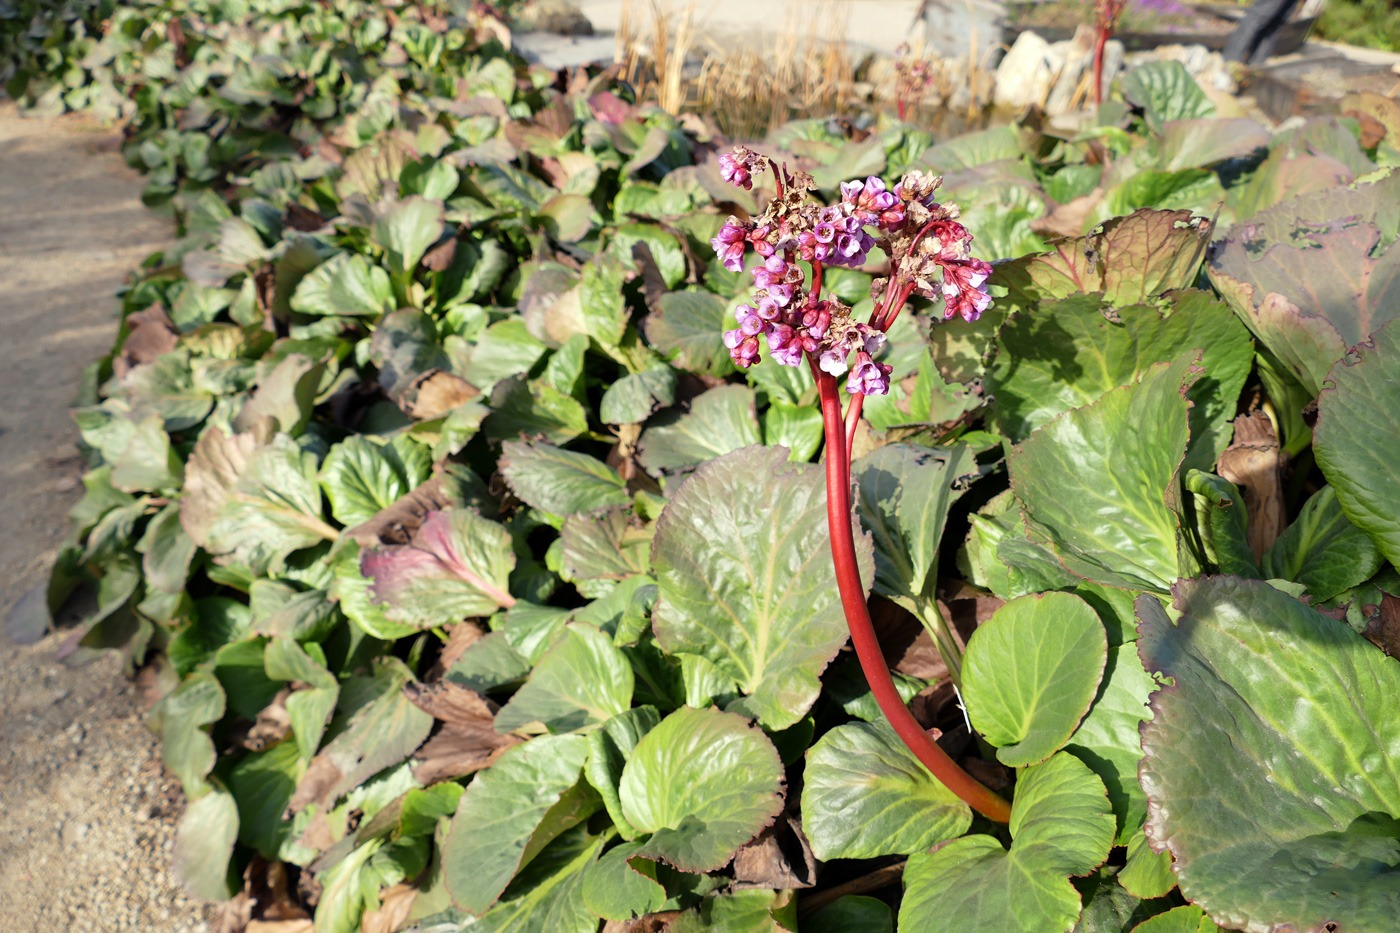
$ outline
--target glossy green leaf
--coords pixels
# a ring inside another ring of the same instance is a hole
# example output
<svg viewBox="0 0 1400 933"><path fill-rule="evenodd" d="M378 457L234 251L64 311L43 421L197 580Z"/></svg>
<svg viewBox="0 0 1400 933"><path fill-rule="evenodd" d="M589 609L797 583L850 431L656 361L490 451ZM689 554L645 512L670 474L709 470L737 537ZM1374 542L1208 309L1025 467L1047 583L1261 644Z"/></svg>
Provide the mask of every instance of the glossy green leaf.
<svg viewBox="0 0 1400 933"><path fill-rule="evenodd" d="M172 859L175 870L188 890L197 897L208 900L223 900L229 898L233 890L230 863L239 828L239 814L232 793L217 787L187 805L178 827Z"/></svg>
<svg viewBox="0 0 1400 933"><path fill-rule="evenodd" d="M351 253L339 253L317 267L300 280L290 300L291 309L299 313L319 316L338 315L377 317L392 309L394 301L389 277L383 268L372 264L363 256Z"/></svg>
<svg viewBox="0 0 1400 933"><path fill-rule="evenodd" d="M781 400L774 400L763 413L762 424L764 443L769 446L784 446L790 450L790 458L795 462L805 462L811 459L821 445L824 435L824 430L820 410L812 405L792 405Z"/></svg>
<svg viewBox="0 0 1400 933"><path fill-rule="evenodd" d="M1186 389L1195 376L1193 355L1187 355L1170 364L1157 363L1147 369L1139 383L1112 390L1096 402L1064 414L1038 430L1012 451L1007 461L1013 490L1022 504L1033 537L1045 536L1069 571L1098 582L1127 588L1164 591L1177 576L1177 517L1165 498L1174 494L1188 436ZM1139 425L1152 425L1152 431L1139 430Z"/></svg>
<svg viewBox="0 0 1400 933"><path fill-rule="evenodd" d="M1171 869L1172 861L1169 851L1153 852L1143 831L1139 829L1128 839L1127 846L1126 863L1118 876L1119 882L1131 893L1138 897L1146 899L1160 897L1171 891L1176 885L1176 878Z"/></svg>
<svg viewBox="0 0 1400 933"><path fill-rule="evenodd" d="M1207 117L1214 114L1215 108L1185 67L1179 61L1156 61L1138 65L1127 72L1120 81L1120 86L1125 97L1135 105L1143 107L1148 124L1155 131L1159 132L1167 121Z"/></svg>
<svg viewBox="0 0 1400 933"><path fill-rule="evenodd" d="M970 929L1003 931L1007 933L1069 933L1079 919L1082 900L1067 876L1086 875L1106 859L1111 848L1114 822L1100 780L1084 765L1071 755L1061 754L1023 772L1019 778L1009 829L1013 840L1008 851L992 836L976 835L956 839L932 854L911 855L904 876L905 893L899 911L900 929L925 929L940 917L955 916Z"/></svg>
<svg viewBox="0 0 1400 933"><path fill-rule="evenodd" d="M429 479L432 472L431 456L427 448L404 437L388 444L378 444L361 436L352 436L331 449L320 468L320 482L331 505L332 515L343 525L351 527L370 521L382 510Z"/></svg>
<svg viewBox="0 0 1400 933"><path fill-rule="evenodd" d="M637 373L628 374L611 385L600 400L599 419L609 424L631 424L643 422L656 410L668 406L674 402L676 379L675 370L665 366L656 366Z"/></svg>
<svg viewBox="0 0 1400 933"><path fill-rule="evenodd" d="M852 464L852 473L856 483L856 502L863 526L870 532L874 546L876 591L888 597L929 598L935 580L939 548L948 511L963 491L958 486L977 471L971 450L961 446L946 450L936 450L909 444L888 444Z"/></svg>
<svg viewBox="0 0 1400 933"><path fill-rule="evenodd" d="M1196 470L1187 470L1184 482L1194 516L1194 538L1188 535L1189 544L1199 551L1197 558L1203 566L1216 572L1259 578L1259 569L1248 542L1248 518L1242 497L1235 485L1218 476Z"/></svg>
<svg viewBox="0 0 1400 933"><path fill-rule="evenodd" d="M657 641L667 652L702 656L734 681L745 696L729 708L757 717L764 726L776 730L790 727L805 715L820 691L819 675L848 638L830 559L823 471L819 467L790 465L784 449L750 447L705 463L681 486L658 519L651 561L660 594L652 618ZM856 544L863 579L871 578L871 547L863 538Z"/></svg>
<svg viewBox="0 0 1400 933"><path fill-rule="evenodd" d="M1357 527L1368 534L1391 563L1400 568L1400 383L1394 378L1400 363L1400 325L1392 324L1381 329L1366 343L1356 348L1354 356L1332 369L1329 378L1331 383L1318 398L1318 422L1314 430L1314 452L1319 466L1335 491L1343 512Z"/></svg>
<svg viewBox="0 0 1400 933"><path fill-rule="evenodd" d="M1097 697L1065 748L1087 764L1104 782L1118 822L1119 834L1116 844L1124 844L1140 825L1146 814L1147 800L1138 781L1138 764L1142 756L1138 727L1150 717L1148 698L1154 688L1154 682L1144 669L1132 643L1110 647Z"/></svg>
<svg viewBox="0 0 1400 933"><path fill-rule="evenodd" d="M655 862L636 856L641 847L639 843L624 843L607 852L587 869L583 883L583 900L589 910L607 920L622 922L660 910L667 899L666 890L657 880L657 866Z"/></svg>
<svg viewBox="0 0 1400 933"><path fill-rule="evenodd" d="M702 393L693 400L689 411L660 417L646 429L641 438L639 461L653 475L698 465L744 447L760 443L759 427L755 410L754 392L743 385L723 385Z"/></svg>
<svg viewBox="0 0 1400 933"><path fill-rule="evenodd" d="M1134 927L1131 933L1224 933L1221 929L1196 905L1185 905L1155 916Z"/></svg>
<svg viewBox="0 0 1400 933"><path fill-rule="evenodd" d="M1061 413L1093 402L1111 390L1138 380L1150 364L1171 361L1187 350L1201 350L1204 373L1189 389L1193 464L1208 469L1229 443L1237 399L1254 360L1250 335L1227 306L1201 291L1178 291L1158 305L1138 304L1122 307L1105 307L1096 295L1080 295L1041 304L1032 314L1013 316L999 333L1000 350L987 376L987 392L996 398L996 416L1001 431L1018 441Z"/></svg>
<svg viewBox="0 0 1400 933"><path fill-rule="evenodd" d="M561 551L561 573L569 580L621 580L636 573L645 573L649 568L649 554L652 542L652 528L635 526L629 510L615 508L599 514L574 514L565 519L560 531Z"/></svg>
<svg viewBox="0 0 1400 933"><path fill-rule="evenodd" d="M492 766L475 777L461 798L442 850L443 871L454 901L472 913L484 914L506 889L512 877L561 832L580 822L582 810L571 800L588 753L588 741L580 736L543 736L509 749Z"/></svg>
<svg viewBox="0 0 1400 933"><path fill-rule="evenodd" d="M1107 637L1095 612L1078 597L1065 593L1021 597L1002 606L969 640L963 666L963 697L972 725L997 748L997 759L1012 768L1041 763L1063 747L1088 710L1099 687L1107 656Z"/></svg>
<svg viewBox="0 0 1400 933"><path fill-rule="evenodd" d="M557 515L567 515L623 505L629 501L624 482L615 470L593 457L544 443L506 442L502 447L500 471L515 494L529 505Z"/></svg>
<svg viewBox="0 0 1400 933"><path fill-rule="evenodd" d="M665 862L685 871L709 871L724 866L739 848L772 822L782 808L782 767L777 753L766 736L739 715L682 707L640 738L624 768L618 792L626 821L639 831L652 834L637 854Z"/></svg>
<svg viewBox="0 0 1400 933"><path fill-rule="evenodd" d="M729 355L722 341L723 332L733 326L728 304L718 295L700 291L666 293L643 322L647 340L678 367L687 371L722 376L734 370Z"/></svg>
<svg viewBox="0 0 1400 933"><path fill-rule="evenodd" d="M391 272L401 275L415 268L425 252L441 235L444 225L444 212L442 203L414 195L400 202L378 217L370 228L370 240L385 251L385 257Z"/></svg>
<svg viewBox="0 0 1400 933"><path fill-rule="evenodd" d="M894 933L894 915L888 904L874 897L858 895L845 895L803 920L801 927L802 933L886 933Z"/></svg>
<svg viewBox="0 0 1400 933"><path fill-rule="evenodd" d="M590 783L598 792L620 835L629 840L636 838L638 834L624 817L618 789L624 768L641 737L659 724L661 716L653 706L642 706L633 708L613 717L588 736L589 752L585 773Z"/></svg>
<svg viewBox="0 0 1400 933"><path fill-rule="evenodd" d="M1171 849L1182 894L1228 928L1322 930L1329 921L1359 933L1390 930L1400 909L1400 888L1394 882L1400 863L1400 725L1393 715L1393 699L1400 686L1400 667L1351 630L1264 582L1215 577L1181 582L1174 589L1174 621L1155 599L1139 598L1140 650L1147 669L1173 680L1151 698L1154 718L1142 728L1141 779L1151 805L1145 831L1153 846Z"/></svg>
<svg viewBox="0 0 1400 933"><path fill-rule="evenodd" d="M605 841L606 836L590 836L582 825L561 834L526 865L502 895L498 903L481 918L464 927L476 933L595 933L599 919L586 905L583 894L587 872L597 859Z"/></svg>
<svg viewBox="0 0 1400 933"><path fill-rule="evenodd" d="M570 732L605 721L629 709L633 687L633 672L622 652L613 645L612 638L595 627L582 623L571 623L538 662L526 683L495 716L495 728L498 733L509 732L533 722L541 722L552 733Z"/></svg>
<svg viewBox="0 0 1400 933"><path fill-rule="evenodd" d="M847 723L828 732L807 753L802 792L803 828L818 859L865 858L921 852L964 833L972 822L970 808L932 776L886 723Z"/></svg>
<svg viewBox="0 0 1400 933"><path fill-rule="evenodd" d="M1303 584L1310 596L1319 601L1326 601L1372 577L1381 566L1382 556L1375 543L1345 516L1333 486L1325 486L1306 501L1296 518L1263 556L1263 571L1266 578L1287 580Z"/></svg>
<svg viewBox="0 0 1400 933"><path fill-rule="evenodd" d="M508 441L526 438L541 437L554 444L564 444L588 431L588 415L577 399L542 380L526 380L521 377L514 377L497 384L493 390L491 400L492 413L483 420L482 430L492 441Z"/></svg>

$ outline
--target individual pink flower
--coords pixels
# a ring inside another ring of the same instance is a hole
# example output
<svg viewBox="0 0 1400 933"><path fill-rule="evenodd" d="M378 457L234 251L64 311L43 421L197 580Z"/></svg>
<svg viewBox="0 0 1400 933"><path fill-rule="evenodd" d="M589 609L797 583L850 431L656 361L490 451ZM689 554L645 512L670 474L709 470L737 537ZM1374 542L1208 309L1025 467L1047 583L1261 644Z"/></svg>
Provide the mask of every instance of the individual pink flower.
<svg viewBox="0 0 1400 933"><path fill-rule="evenodd" d="M945 320L960 315L965 321L972 322L978 320L983 312L993 303L988 290L987 281L992 269L990 264L982 260L971 258L955 263L944 264L941 290L945 300Z"/></svg>
<svg viewBox="0 0 1400 933"><path fill-rule="evenodd" d="M848 393L866 395L883 395L888 393L890 376L892 372L892 366L874 361L864 350L858 352L856 365L850 370L846 385Z"/></svg>
<svg viewBox="0 0 1400 933"><path fill-rule="evenodd" d="M717 257L728 270L738 272L743 271L743 259L746 234L742 226L731 217L710 241Z"/></svg>

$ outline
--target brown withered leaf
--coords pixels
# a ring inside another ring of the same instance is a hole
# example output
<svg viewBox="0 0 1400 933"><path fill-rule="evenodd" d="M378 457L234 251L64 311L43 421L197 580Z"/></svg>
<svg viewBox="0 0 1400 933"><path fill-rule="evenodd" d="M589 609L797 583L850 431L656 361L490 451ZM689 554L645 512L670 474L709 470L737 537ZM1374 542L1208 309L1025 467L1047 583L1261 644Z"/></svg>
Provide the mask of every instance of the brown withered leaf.
<svg viewBox="0 0 1400 933"><path fill-rule="evenodd" d="M438 369L430 369L414 378L398 395L397 403L402 410L411 417L418 420L431 420L442 416L480 394L479 390L454 374Z"/></svg>
<svg viewBox="0 0 1400 933"><path fill-rule="evenodd" d="M651 914L646 914L641 917L623 921L607 921L603 927L602 933L665 933L671 926L674 921L682 915L678 909Z"/></svg>
<svg viewBox="0 0 1400 933"><path fill-rule="evenodd" d="M954 581L941 590L937 605L944 618L952 624L956 635L963 647L979 626L990 619L1006 601L961 581Z"/></svg>
<svg viewBox="0 0 1400 933"><path fill-rule="evenodd" d="M255 904L253 899L245 889L220 906L213 925L213 933L244 933L248 926Z"/></svg>
<svg viewBox="0 0 1400 933"><path fill-rule="evenodd" d="M176 348L178 340L178 332L160 303L155 303L145 310L128 315L123 322L130 330L112 364L113 375L120 380L134 368Z"/></svg>
<svg viewBox="0 0 1400 933"><path fill-rule="evenodd" d="M429 670L426 680L432 682L441 679L446 673L462 656L467 649L486 634L484 627L471 619L447 626L448 638L441 650L437 659Z"/></svg>
<svg viewBox="0 0 1400 933"><path fill-rule="evenodd" d="M889 600L877 597L871 601L871 617L887 666L903 674L928 680L939 680L946 678L948 671L932 639L917 618L902 607Z"/></svg>
<svg viewBox="0 0 1400 933"><path fill-rule="evenodd" d="M322 812L313 817L303 834L297 841L299 845L312 849L318 852L326 850L336 843L334 833L326 814ZM303 873L302 879L310 878L310 873Z"/></svg>
<svg viewBox="0 0 1400 933"><path fill-rule="evenodd" d="M402 496L367 522L349 529L344 533L363 547L373 546L379 544L407 544L413 533L423 521L428 512L452 507L454 503L444 490L442 475L437 475L412 491Z"/></svg>
<svg viewBox="0 0 1400 933"><path fill-rule="evenodd" d="M285 687L276 693L268 706L259 712L256 721L247 725L247 729L234 729L233 743L254 752L262 751L279 743L290 735L291 723L285 704L292 691Z"/></svg>
<svg viewBox="0 0 1400 933"><path fill-rule="evenodd" d="M1372 615L1363 634L1370 641L1391 657L1400 659L1400 599L1388 593L1384 593L1378 611Z"/></svg>
<svg viewBox="0 0 1400 933"><path fill-rule="evenodd" d="M817 862L799 823L787 814L783 814L775 824L764 829L759 836L741 848L733 859L734 889L754 888L785 889L811 888L816 884Z"/></svg>
<svg viewBox="0 0 1400 933"><path fill-rule="evenodd" d="M286 815L292 815L324 797L341 781L343 774L339 767L326 755L317 755L311 762L300 780L287 808ZM308 835L312 832L308 827ZM309 842L302 843L311 846Z"/></svg>
<svg viewBox="0 0 1400 933"><path fill-rule="evenodd" d="M376 910L368 911L363 914L361 925L361 933L394 933L407 922L418 892L416 888L401 882L380 892L380 907Z"/></svg>
<svg viewBox="0 0 1400 933"><path fill-rule="evenodd" d="M429 785L442 780L463 776L488 767L508 748L525 740L517 736L497 734L493 723L498 706L474 691L452 681L441 680L429 685L411 683L404 686L404 694L410 701L442 723L440 729L414 753L413 776L420 784Z"/></svg>
<svg viewBox="0 0 1400 933"><path fill-rule="evenodd" d="M1233 441L1220 457L1217 468L1218 474L1241 488L1248 518L1247 541L1256 560L1260 560L1282 532L1285 522L1285 513L1281 487L1281 450L1270 419L1264 411L1257 411L1235 419Z"/></svg>
<svg viewBox="0 0 1400 933"><path fill-rule="evenodd" d="M293 202L288 207L284 214L283 225L300 232L314 232L324 229L328 224L330 220L315 210Z"/></svg>
<svg viewBox="0 0 1400 933"><path fill-rule="evenodd" d="M939 682L926 687L909 700L908 708L918 722L926 729L952 730L958 725L963 723L963 716L958 703L957 694L950 679L944 679Z"/></svg>
<svg viewBox="0 0 1400 933"><path fill-rule="evenodd" d="M457 242L456 238L448 238L443 242L429 249L424 255L421 261L422 266L434 272L442 272L451 265L456 254Z"/></svg>
<svg viewBox="0 0 1400 933"><path fill-rule="evenodd" d="M1011 783L1008 770L998 762L989 762L979 757L970 757L962 759L961 765L971 775L991 790L999 792L1009 787Z"/></svg>
<svg viewBox="0 0 1400 933"><path fill-rule="evenodd" d="M1058 205L1048 215L1030 220L1030 227L1037 233L1060 237L1077 237L1082 235L1085 221L1102 200L1106 192L1104 188L1096 188L1088 194Z"/></svg>

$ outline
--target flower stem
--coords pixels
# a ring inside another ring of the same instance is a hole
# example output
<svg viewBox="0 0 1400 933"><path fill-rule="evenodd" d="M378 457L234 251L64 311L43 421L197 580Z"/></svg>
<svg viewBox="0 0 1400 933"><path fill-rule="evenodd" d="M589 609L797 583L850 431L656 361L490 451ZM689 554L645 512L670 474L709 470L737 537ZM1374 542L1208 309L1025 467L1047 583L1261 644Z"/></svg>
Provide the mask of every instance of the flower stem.
<svg viewBox="0 0 1400 933"><path fill-rule="evenodd" d="M1010 804L966 773L940 748L914 718L897 691L883 657L871 620L858 568L851 519L849 460L845 442L845 427L835 378L819 370L816 374L825 429L828 502L828 525L838 587L856 653L873 695L887 720L908 748L942 784L979 813L998 823L1010 822Z"/></svg>

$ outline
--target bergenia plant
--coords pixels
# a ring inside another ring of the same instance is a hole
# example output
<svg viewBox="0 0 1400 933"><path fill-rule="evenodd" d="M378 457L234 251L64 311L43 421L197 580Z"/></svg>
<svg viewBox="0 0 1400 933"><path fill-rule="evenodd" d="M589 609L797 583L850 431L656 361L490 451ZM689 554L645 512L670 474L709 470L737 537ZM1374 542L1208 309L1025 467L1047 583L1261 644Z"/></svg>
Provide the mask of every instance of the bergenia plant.
<svg viewBox="0 0 1400 933"><path fill-rule="evenodd" d="M763 261L753 267L754 290L750 304L740 304L734 313L739 326L723 335L733 361L743 369L759 361L764 343L780 365L811 367L818 389L824 429L829 534L841 600L858 658L881 710L904 743L939 780L977 811L1001 823L1009 821L1010 805L955 764L917 722L900 697L884 661L870 617L857 564L851 517L851 450L865 395L888 393L892 367L876 359L889 329L913 294L942 303L944 317L976 321L992 302L987 286L991 265L970 255L971 235L959 221L959 208L934 200L942 178L915 170L890 189L877 177L842 184L839 203L824 206L812 200L813 178L740 145L719 159L724 180L750 190L754 174L772 171L777 192L761 214L745 222L731 217L711 242L719 258L731 271L742 271L749 248ZM855 321L851 308L834 297L822 297L822 277L825 266L861 267L876 246L889 258L889 274L872 282L873 311L869 321ZM837 379L844 375L849 400L843 412Z"/></svg>

